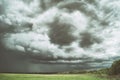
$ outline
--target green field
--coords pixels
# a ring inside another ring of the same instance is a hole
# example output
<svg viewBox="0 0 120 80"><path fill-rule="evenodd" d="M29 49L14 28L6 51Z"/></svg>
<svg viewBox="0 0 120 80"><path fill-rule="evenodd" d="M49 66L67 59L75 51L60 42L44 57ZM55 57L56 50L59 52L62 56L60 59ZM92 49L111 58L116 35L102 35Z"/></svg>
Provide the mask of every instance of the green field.
<svg viewBox="0 0 120 80"><path fill-rule="evenodd" d="M91 74L2 74L1 72L0 76L0 80L110 80L104 77L99 77L95 75Z"/></svg>

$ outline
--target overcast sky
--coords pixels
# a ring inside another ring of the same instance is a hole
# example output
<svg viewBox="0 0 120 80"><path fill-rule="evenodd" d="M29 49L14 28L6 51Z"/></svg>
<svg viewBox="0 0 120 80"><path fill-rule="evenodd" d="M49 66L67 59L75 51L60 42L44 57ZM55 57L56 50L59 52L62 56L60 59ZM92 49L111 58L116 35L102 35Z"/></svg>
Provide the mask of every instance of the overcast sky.
<svg viewBox="0 0 120 80"><path fill-rule="evenodd" d="M10 72L20 72L24 71L29 72L50 72L61 71L82 70L94 69L99 68L110 67L113 61L120 59L120 22L120 0L65 0L0 0L0 73L5 71Z"/></svg>

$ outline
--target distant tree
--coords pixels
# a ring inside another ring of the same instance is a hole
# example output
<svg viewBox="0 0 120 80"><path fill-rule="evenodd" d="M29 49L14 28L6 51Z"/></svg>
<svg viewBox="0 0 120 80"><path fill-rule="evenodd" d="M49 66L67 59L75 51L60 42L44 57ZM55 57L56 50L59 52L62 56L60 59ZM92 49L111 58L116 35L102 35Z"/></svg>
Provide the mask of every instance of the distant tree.
<svg viewBox="0 0 120 80"><path fill-rule="evenodd" d="M110 68L109 74L112 75L116 75L120 74L120 60L116 60L118 61L113 62L112 66Z"/></svg>

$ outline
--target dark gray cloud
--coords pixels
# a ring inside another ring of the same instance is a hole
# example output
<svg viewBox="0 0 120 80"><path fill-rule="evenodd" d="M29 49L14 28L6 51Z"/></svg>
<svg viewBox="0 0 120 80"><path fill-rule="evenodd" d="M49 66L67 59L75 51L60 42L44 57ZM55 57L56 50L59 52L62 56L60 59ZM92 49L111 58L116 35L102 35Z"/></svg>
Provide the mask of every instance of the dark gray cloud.
<svg viewBox="0 0 120 80"><path fill-rule="evenodd" d="M4 9L2 5L0 5L0 15L4 13Z"/></svg>
<svg viewBox="0 0 120 80"><path fill-rule="evenodd" d="M101 43L101 39L96 37L97 36L92 36L94 35L88 32L85 32L80 34L81 35L81 39L79 45L84 48L85 48L89 47L95 43L99 43L97 44Z"/></svg>
<svg viewBox="0 0 120 80"><path fill-rule="evenodd" d="M9 32L10 30L10 25L2 21L0 21L0 33Z"/></svg>
<svg viewBox="0 0 120 80"><path fill-rule="evenodd" d="M4 0L1 0L0 3L0 15L4 14L5 12L5 4Z"/></svg>
<svg viewBox="0 0 120 80"><path fill-rule="evenodd" d="M73 11L78 10L88 16L90 16L95 19L97 19L98 18L96 12L95 13L95 8L94 7L98 8L97 7L96 5L92 6L93 5L87 4L89 3L87 2L92 3L90 2L98 4L96 2L98 1L96 0L87 0L89 1L85 0L87 1L75 0L77 1L67 1L62 3L62 1L59 5L58 3L58 8L63 9L65 9L69 12L75 12Z"/></svg>
<svg viewBox="0 0 120 80"><path fill-rule="evenodd" d="M76 37L72 36L71 32L72 33L75 27L72 25L64 23L60 23L59 20L54 19L56 20L51 24L50 25L50 33L49 34L50 40L52 43L60 45L60 46L65 45L69 45L76 39L74 38Z"/></svg>

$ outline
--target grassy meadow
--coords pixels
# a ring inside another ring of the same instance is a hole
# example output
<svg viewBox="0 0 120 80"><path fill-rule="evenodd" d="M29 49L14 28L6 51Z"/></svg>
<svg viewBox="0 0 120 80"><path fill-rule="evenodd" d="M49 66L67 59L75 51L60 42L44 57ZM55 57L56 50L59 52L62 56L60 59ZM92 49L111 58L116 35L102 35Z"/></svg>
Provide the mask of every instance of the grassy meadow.
<svg viewBox="0 0 120 80"><path fill-rule="evenodd" d="M120 80L120 79L114 79L108 78L104 76L104 77L96 75L97 74L9 74L1 73L0 76L0 80Z"/></svg>

